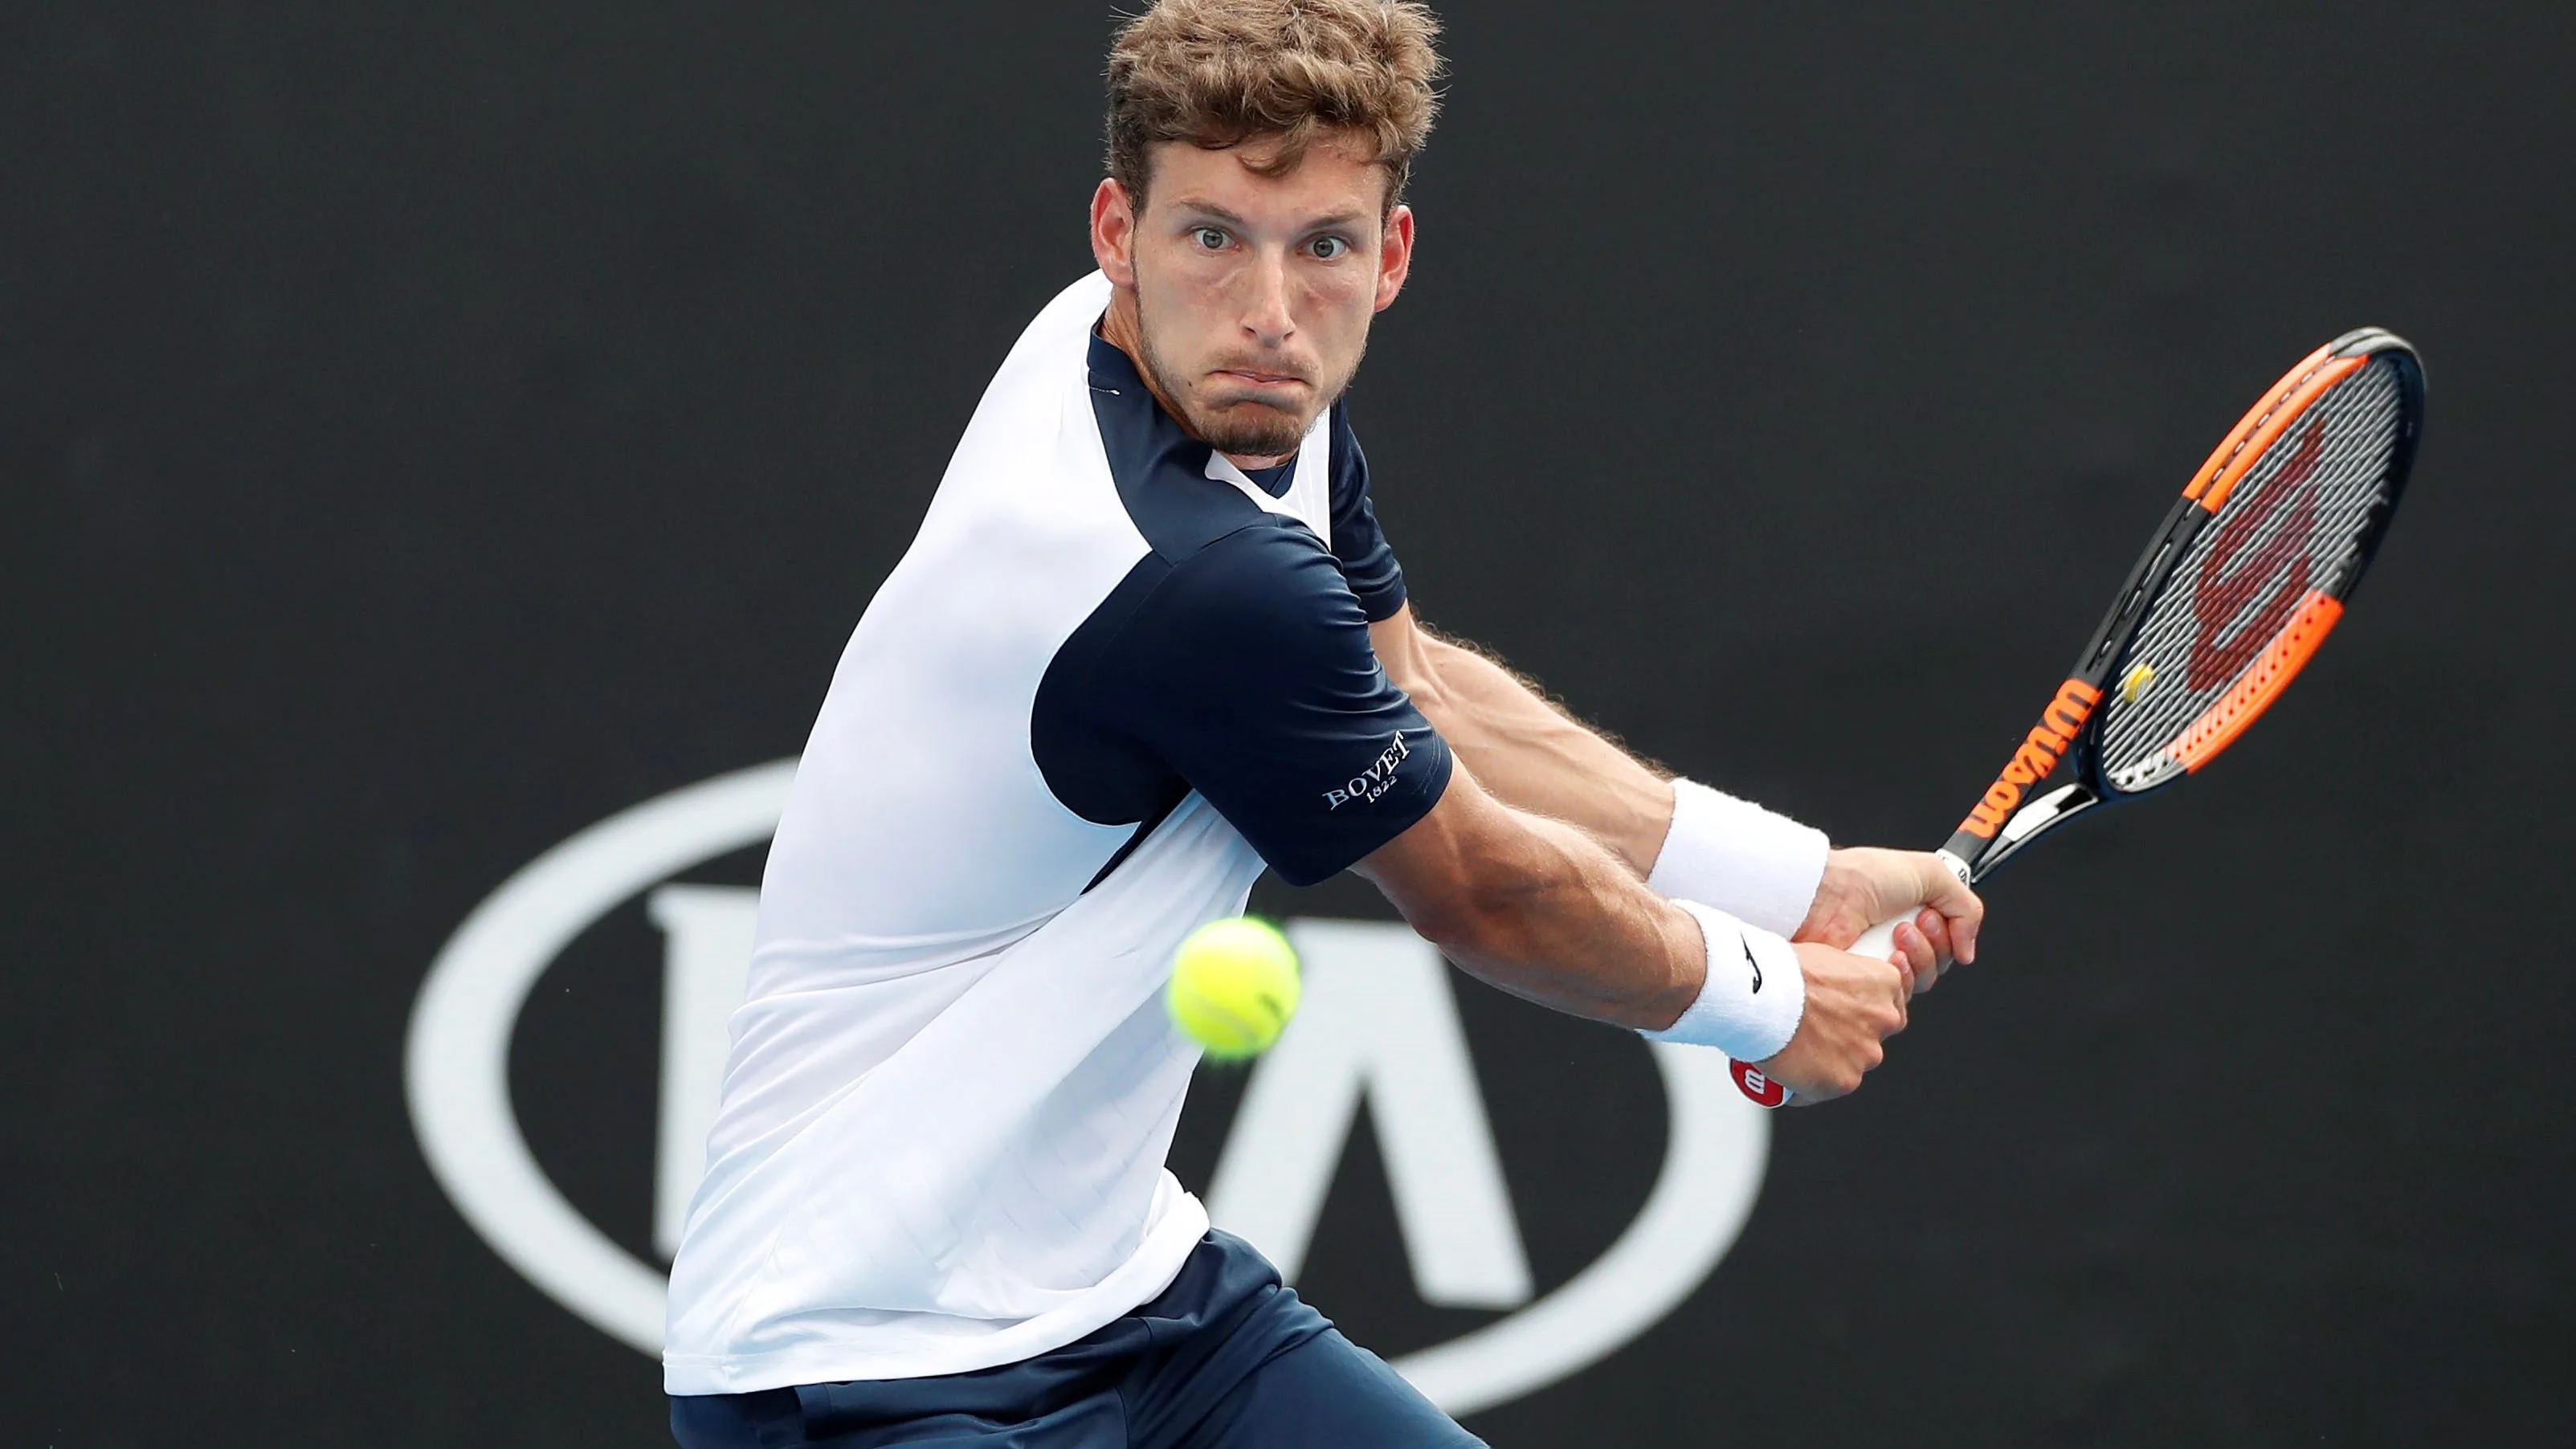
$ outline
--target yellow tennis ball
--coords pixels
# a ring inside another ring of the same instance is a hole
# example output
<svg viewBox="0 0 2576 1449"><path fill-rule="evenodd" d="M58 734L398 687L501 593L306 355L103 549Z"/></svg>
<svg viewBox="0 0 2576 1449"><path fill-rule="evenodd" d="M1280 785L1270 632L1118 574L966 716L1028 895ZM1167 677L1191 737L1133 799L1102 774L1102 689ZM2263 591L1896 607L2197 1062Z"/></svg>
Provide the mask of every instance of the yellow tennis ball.
<svg viewBox="0 0 2576 1449"><path fill-rule="evenodd" d="M1216 1060L1239 1060L1258 1054L1273 1045L1300 1002L1301 985L1297 955L1285 937L1270 924L1247 916L1211 921L1192 932L1178 948L1166 994L1167 1009L1174 1023Z"/></svg>

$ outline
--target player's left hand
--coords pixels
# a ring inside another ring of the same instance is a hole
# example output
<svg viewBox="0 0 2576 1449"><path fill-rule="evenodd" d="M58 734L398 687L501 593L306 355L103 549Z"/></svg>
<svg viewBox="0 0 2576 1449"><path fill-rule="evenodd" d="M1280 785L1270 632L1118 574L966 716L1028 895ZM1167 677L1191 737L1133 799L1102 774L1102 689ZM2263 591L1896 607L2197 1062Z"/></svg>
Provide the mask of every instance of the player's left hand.
<svg viewBox="0 0 2576 1449"><path fill-rule="evenodd" d="M1895 928L1896 964L1911 971L1913 992L1927 991L1950 964L1973 962L1984 902L1930 853L1858 847L1830 850L1821 883L1807 916L1791 939L1847 948L1877 922L1911 910L1912 917Z"/></svg>

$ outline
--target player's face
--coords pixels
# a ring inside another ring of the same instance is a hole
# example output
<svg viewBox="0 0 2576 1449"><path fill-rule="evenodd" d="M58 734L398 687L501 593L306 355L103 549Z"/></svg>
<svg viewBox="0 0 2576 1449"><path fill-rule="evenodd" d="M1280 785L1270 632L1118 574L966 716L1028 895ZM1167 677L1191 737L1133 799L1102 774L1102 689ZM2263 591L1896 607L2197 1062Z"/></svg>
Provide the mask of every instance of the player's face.
<svg viewBox="0 0 2576 1449"><path fill-rule="evenodd" d="M1294 171L1265 177L1245 163L1266 161L1277 143L1263 139L1226 151L1173 142L1155 147L1145 213L1134 215L1123 187L1105 181L1094 203L1094 244L1103 268L1119 289L1110 324L1113 341L1131 324L1139 360L1156 392L1194 434L1237 459L1268 460L1293 453L1311 422L1344 391L1362 358L1372 315L1393 301L1409 265L1414 220L1406 207L1382 215L1388 173L1329 140L1312 146Z"/></svg>

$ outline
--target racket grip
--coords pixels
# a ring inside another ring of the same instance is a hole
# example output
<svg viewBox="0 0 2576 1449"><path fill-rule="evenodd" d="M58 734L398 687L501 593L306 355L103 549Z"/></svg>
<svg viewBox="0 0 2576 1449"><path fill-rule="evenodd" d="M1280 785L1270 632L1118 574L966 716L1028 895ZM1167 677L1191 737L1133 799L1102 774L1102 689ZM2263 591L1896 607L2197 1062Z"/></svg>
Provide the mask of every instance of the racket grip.
<svg viewBox="0 0 2576 1449"><path fill-rule="evenodd" d="M1740 1091L1757 1106L1776 1109L1787 1104L1793 1094L1748 1063L1730 1061L1731 1073ZM1893 936L1898 924L1913 917L1918 912L1910 910L1871 927L1848 948L1851 954L1882 960L1891 959L1895 950Z"/></svg>
<svg viewBox="0 0 2576 1449"><path fill-rule="evenodd" d="M1847 948L1851 954L1878 960L1890 960L1894 954L1894 931L1899 923L1912 919L1918 910L1910 910L1873 926Z"/></svg>

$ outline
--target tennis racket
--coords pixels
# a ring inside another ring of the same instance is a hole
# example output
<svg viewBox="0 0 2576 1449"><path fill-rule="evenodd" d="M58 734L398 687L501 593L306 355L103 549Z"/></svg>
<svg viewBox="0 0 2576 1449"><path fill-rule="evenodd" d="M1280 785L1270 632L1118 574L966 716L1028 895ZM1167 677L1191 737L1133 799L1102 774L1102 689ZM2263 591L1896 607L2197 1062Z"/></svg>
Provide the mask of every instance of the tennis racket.
<svg viewBox="0 0 2576 1449"><path fill-rule="evenodd" d="M2151 794L2196 772L2228 747L2290 684L2336 624L2391 520L2416 450L2425 391L2421 363L2411 344L2384 330L2368 328L2346 334L2302 360L2247 413L2196 473L2119 590L2109 612L2010 759L1937 855L1946 866L1972 886L2044 833L2095 807ZM1767 1108L1784 1104L1790 1093L1745 1062L1732 1068L1744 1095ZM1894 918L1863 934L1850 951L1883 959L1893 951Z"/></svg>

